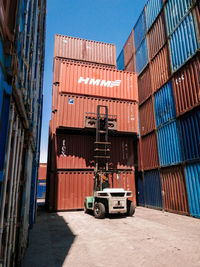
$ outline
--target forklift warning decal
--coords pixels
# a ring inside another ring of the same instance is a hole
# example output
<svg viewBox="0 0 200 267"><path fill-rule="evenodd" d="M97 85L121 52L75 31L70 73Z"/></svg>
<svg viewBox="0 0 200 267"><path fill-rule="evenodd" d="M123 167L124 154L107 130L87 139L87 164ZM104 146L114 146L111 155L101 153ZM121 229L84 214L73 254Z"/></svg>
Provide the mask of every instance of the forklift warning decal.
<svg viewBox="0 0 200 267"><path fill-rule="evenodd" d="M74 104L74 99L73 98L69 98L68 100L68 104Z"/></svg>
<svg viewBox="0 0 200 267"><path fill-rule="evenodd" d="M87 78L80 77L78 81L78 83L82 83L82 82L86 84L100 86L111 87L115 87L115 86L119 87L121 83L121 80L109 81L98 79L91 78L87 77Z"/></svg>

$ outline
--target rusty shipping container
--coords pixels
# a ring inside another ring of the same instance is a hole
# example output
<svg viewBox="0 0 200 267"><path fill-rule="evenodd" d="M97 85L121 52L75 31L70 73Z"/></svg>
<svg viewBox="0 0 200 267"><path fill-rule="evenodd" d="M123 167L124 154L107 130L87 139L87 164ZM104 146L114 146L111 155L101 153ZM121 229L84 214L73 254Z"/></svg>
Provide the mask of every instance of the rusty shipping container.
<svg viewBox="0 0 200 267"><path fill-rule="evenodd" d="M175 74L172 79L173 85L173 89L175 101L176 111L178 116L186 112L196 106L200 104L200 62L199 55L197 55L191 59L187 64L177 72Z"/></svg>
<svg viewBox="0 0 200 267"><path fill-rule="evenodd" d="M138 103L136 102L118 100L106 99L91 97L74 95L66 94L59 94L58 99L58 111L54 114L53 114L56 127L74 128L81 128L81 129L85 128L85 117L90 115L85 113L97 113L97 105L103 105L108 106L108 111L110 115L116 116L117 120L117 131L122 132L133 133L138 134L139 130L138 129Z"/></svg>
<svg viewBox="0 0 200 267"><path fill-rule="evenodd" d="M51 195L52 199L50 202L53 210L75 210L84 208L84 201L86 196L92 196L93 190L94 173L89 171L71 171L66 172L57 172L54 176L56 187L55 195ZM121 183L120 185L119 173L118 176L115 172L113 181L114 183L114 187L122 187L133 192L133 198L129 198L136 204L135 186L135 175L134 171L130 172L125 171L120 173L121 177ZM111 185L111 179L109 179L110 183Z"/></svg>
<svg viewBox="0 0 200 267"><path fill-rule="evenodd" d="M54 58L53 73L53 82L54 84L58 84L60 80L60 75L61 67L62 63L75 64L79 64L85 66L95 67L98 68L98 67L108 69L112 69L116 70L118 68L115 66L109 65L97 64L88 62L80 61L76 61L68 59L56 57Z"/></svg>
<svg viewBox="0 0 200 267"><path fill-rule="evenodd" d="M108 69L103 68L69 63L65 62L61 63L61 67L59 85L59 93L69 93L81 95L86 95L103 97L108 98L122 99L125 100L138 101L138 97L137 76L135 73L131 73L127 72Z"/></svg>
<svg viewBox="0 0 200 267"><path fill-rule="evenodd" d="M172 167L160 170L162 185L163 196L164 206L164 210L168 211L187 215L189 212L188 201L187 196L186 185L184 175L184 171L182 167L180 166L175 166L177 167Z"/></svg>
<svg viewBox="0 0 200 267"><path fill-rule="evenodd" d="M155 123L155 117L153 97L150 97L146 102L139 107L139 111L140 125L140 132L141 136L143 136L154 130L156 128Z"/></svg>
<svg viewBox="0 0 200 267"><path fill-rule="evenodd" d="M47 164L45 163L40 163L39 166L38 178L39 180L43 180L46 179L47 169Z"/></svg>
<svg viewBox="0 0 200 267"><path fill-rule="evenodd" d="M169 56L168 47L169 46L165 45L151 62L150 67L151 78L152 86L154 92L158 90L160 88L169 80L170 74L170 67Z"/></svg>
<svg viewBox="0 0 200 267"><path fill-rule="evenodd" d="M144 170L149 170L153 169L158 168L159 164L158 155L157 141L155 132L152 133L144 137L142 137L142 147L141 145L142 150L143 166Z"/></svg>
<svg viewBox="0 0 200 267"><path fill-rule="evenodd" d="M130 72L135 72L136 70L135 61L134 57L132 58L131 59L128 64L125 68L124 70Z"/></svg>
<svg viewBox="0 0 200 267"><path fill-rule="evenodd" d="M138 162L138 171L143 171L143 164L142 149L142 144L141 137L140 137L137 144L137 148Z"/></svg>
<svg viewBox="0 0 200 267"><path fill-rule="evenodd" d="M55 36L54 57L59 57L71 59L97 63L116 66L116 46L113 44L104 43L95 41L88 40L72 37L61 35L56 34Z"/></svg>
<svg viewBox="0 0 200 267"><path fill-rule="evenodd" d="M94 169L95 165L94 156L94 148L95 136L93 135L73 134L65 133L63 134L57 134L56 139L56 154L54 154L52 160L56 162L56 169ZM133 138L128 136L121 137L117 136L109 136L109 142L111 142L111 147L109 163L109 168L116 169L134 169L134 159L133 142Z"/></svg>
<svg viewBox="0 0 200 267"><path fill-rule="evenodd" d="M144 101L148 99L152 93L152 88L151 81L150 70L149 65L142 73L138 78L138 86L139 102L140 106Z"/></svg>
<svg viewBox="0 0 200 267"><path fill-rule="evenodd" d="M124 52L124 64L125 70L130 61L132 58L135 62L135 60L133 59L135 51L134 44L134 38L133 31L132 29L131 33L128 38L123 48ZM134 68L134 72L136 71Z"/></svg>
<svg viewBox="0 0 200 267"><path fill-rule="evenodd" d="M151 60L152 59L167 41L166 36L165 20L163 11L157 18L156 21L153 25L148 34L149 56Z"/></svg>

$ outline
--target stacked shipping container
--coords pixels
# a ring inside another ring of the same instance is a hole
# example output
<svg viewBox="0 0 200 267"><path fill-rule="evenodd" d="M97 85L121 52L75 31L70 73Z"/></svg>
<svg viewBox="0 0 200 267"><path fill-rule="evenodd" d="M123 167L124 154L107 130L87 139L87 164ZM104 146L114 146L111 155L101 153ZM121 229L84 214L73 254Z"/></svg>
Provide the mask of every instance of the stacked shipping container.
<svg viewBox="0 0 200 267"><path fill-rule="evenodd" d="M185 214L189 213L196 217L200 217L199 181L200 145L200 73L199 54L200 36L199 31L200 27L199 2L191 0L189 1L173 0L163 1L148 0L146 5L133 29L134 33L134 41L135 47L132 53L135 53L136 70L138 74L138 85L139 105L140 137L138 145L139 158L138 169L143 172L143 180L144 190L141 190L141 178L138 181L138 187L144 194L145 205L157 208L162 208L159 197L163 198L163 206L164 210ZM149 200L150 195L152 199L156 190L162 192L156 201ZM157 182L158 176L162 184L162 189L160 189ZM151 183L154 183L154 191L152 191ZM126 66L122 69L126 70Z"/></svg>
<svg viewBox="0 0 200 267"><path fill-rule="evenodd" d="M20 266L28 243L28 238L29 230L33 225L35 219L36 209L37 187L37 179L39 160L40 139L43 95L42 95L44 62L45 32L46 1L37 0L27 1L23 0L19 1L0 1L0 90L0 266Z"/></svg>
<svg viewBox="0 0 200 267"><path fill-rule="evenodd" d="M133 191L133 200L135 204L135 171L134 138L136 138L138 133L138 100L137 77L134 73L118 71L116 68L116 51L114 45L58 35L55 38L54 62L53 85L52 116L50 124L48 157L47 178L47 191L46 200L49 210L63 210L82 209L84 204L84 197L92 195L94 170L95 165L94 156L95 128L91 129L91 126L87 124L86 116L95 117L98 105L108 106L109 115L117 118L117 128L114 135L108 136L111 143L111 158L109 164L111 168L121 173L122 186ZM127 47L124 59L128 65L132 58ZM126 46L133 46L133 32ZM114 185L119 186L117 176L116 172L114 175Z"/></svg>

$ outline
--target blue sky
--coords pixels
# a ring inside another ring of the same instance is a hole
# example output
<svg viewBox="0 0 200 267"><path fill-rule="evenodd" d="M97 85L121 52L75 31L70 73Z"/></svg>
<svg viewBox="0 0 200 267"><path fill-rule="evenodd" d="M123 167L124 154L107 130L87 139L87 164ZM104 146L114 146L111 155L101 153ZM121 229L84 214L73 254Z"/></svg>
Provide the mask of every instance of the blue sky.
<svg viewBox="0 0 200 267"><path fill-rule="evenodd" d="M126 40L137 20L147 0L47 0L46 36L45 59L44 78L43 93L44 97L43 108L42 134L41 139L40 162L47 162L48 137L49 121L51 117L52 91L53 62L54 37L55 33L92 40L117 44L116 45L117 56L118 56Z"/></svg>

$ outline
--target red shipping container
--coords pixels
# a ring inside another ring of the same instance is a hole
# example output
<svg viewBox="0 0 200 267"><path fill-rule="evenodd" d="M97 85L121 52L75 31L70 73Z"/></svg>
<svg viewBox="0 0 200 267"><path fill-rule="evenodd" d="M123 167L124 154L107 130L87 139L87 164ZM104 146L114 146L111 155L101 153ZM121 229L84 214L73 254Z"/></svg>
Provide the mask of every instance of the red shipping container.
<svg viewBox="0 0 200 267"><path fill-rule="evenodd" d="M97 105L101 105L108 106L108 114L117 116L117 131L122 132L132 133L139 134L138 125L138 103L136 102L115 100L90 97L74 95L66 94L59 94L58 99L58 110L55 114L54 120L56 127L75 128L81 128L81 129L85 128L85 118L86 112L93 113L97 113Z"/></svg>
<svg viewBox="0 0 200 267"><path fill-rule="evenodd" d="M128 38L123 48L124 52L124 62L125 70L130 61L133 57L135 51L134 46L134 38L133 31L132 29L131 33ZM134 71L135 73L135 68Z"/></svg>
<svg viewBox="0 0 200 267"><path fill-rule="evenodd" d="M144 137L142 137L142 150L143 166L144 170L149 170L153 169L158 168L159 164L158 155L157 141L156 137L156 133L154 132Z"/></svg>
<svg viewBox="0 0 200 267"><path fill-rule="evenodd" d="M160 170L162 185L163 197L164 205L164 209L167 211L183 214L189 214L188 202L187 198L187 194L183 168L179 166L175 167L172 167Z"/></svg>
<svg viewBox="0 0 200 267"><path fill-rule="evenodd" d="M189 61L186 65L177 72L175 74L172 80L173 84L173 89L175 101L176 110L177 116L181 115L182 114L196 106L200 104L200 62L199 55L196 55L193 59Z"/></svg>
<svg viewBox="0 0 200 267"><path fill-rule="evenodd" d="M46 179L47 171L47 164L45 163L40 163L39 166L38 179L41 180L45 180Z"/></svg>
<svg viewBox="0 0 200 267"><path fill-rule="evenodd" d="M138 101L138 97L137 74L133 73L102 68L96 68L96 67L77 64L65 63L61 63L60 80L60 84L59 89L60 93L69 93L81 95L86 95L103 97L108 98L122 99L125 100Z"/></svg>
<svg viewBox="0 0 200 267"><path fill-rule="evenodd" d="M155 125L155 117L153 97L151 97L143 104L139 107L140 126L140 132L141 136L143 136L154 130L156 126Z"/></svg>
<svg viewBox="0 0 200 267"><path fill-rule="evenodd" d="M135 61L135 57L133 56L126 67L125 66L125 71L131 72L135 72L136 70Z"/></svg>
<svg viewBox="0 0 200 267"><path fill-rule="evenodd" d="M151 62L150 65L151 80L152 84L152 88L154 92L161 88L164 84L165 83L169 80L170 76L170 67L169 56L168 47L169 46L165 45Z"/></svg>
<svg viewBox="0 0 200 267"><path fill-rule="evenodd" d="M116 66L108 65L104 65L100 64L90 63L82 61L76 61L68 59L63 58L59 58L58 57L54 58L53 75L53 82L54 84L58 84L60 80L60 75L61 67L62 63L75 64L79 64L85 66L89 66L98 68L111 69L111 70L114 69L116 70L117 68Z"/></svg>
<svg viewBox="0 0 200 267"><path fill-rule="evenodd" d="M140 105L149 98L152 94L152 87L151 82L150 71L149 67L147 67L138 78L138 85L139 99L139 103Z"/></svg>
<svg viewBox="0 0 200 267"><path fill-rule="evenodd" d="M58 99L59 89L59 85L53 85L52 90L52 112L53 112L57 111L58 105Z"/></svg>
<svg viewBox="0 0 200 267"><path fill-rule="evenodd" d="M93 191L94 173L86 171L76 172L58 172L53 179L57 179L56 185L57 183L56 192L53 197L55 205L55 210L75 210L84 208L84 201L87 196L92 196ZM131 199L136 205L135 184L135 176L134 171L130 172L121 172L121 187L123 187L127 190L131 190L133 192L133 196ZM114 174L114 187L120 187L118 175Z"/></svg>
<svg viewBox="0 0 200 267"><path fill-rule="evenodd" d="M143 171L144 167L143 169L143 165L142 150L142 144L141 137L140 137L137 144L137 148L138 160L138 171Z"/></svg>
<svg viewBox="0 0 200 267"><path fill-rule="evenodd" d="M94 156L94 148L95 136L87 135L75 134L71 134L65 133L67 134L57 134L56 139L57 144L56 145L57 149L56 154L52 155L55 157L53 159L56 163L56 169L94 169L95 165ZM134 164L133 137L124 136L124 137L113 136L109 136L109 142L111 142L111 149L110 154L109 167L113 169L134 169Z"/></svg>
<svg viewBox="0 0 200 267"><path fill-rule="evenodd" d="M59 57L71 59L97 63L116 66L116 46L113 44L104 43L95 41L88 40L72 37L60 35L56 34L55 36L54 57Z"/></svg>
<svg viewBox="0 0 200 267"><path fill-rule="evenodd" d="M166 36L166 31L164 14L162 11L161 14L157 17L156 21L153 25L151 29L148 34L148 38L149 54L150 59L152 59L167 41Z"/></svg>

